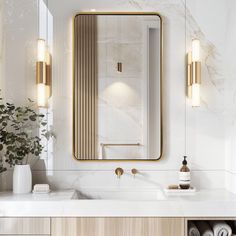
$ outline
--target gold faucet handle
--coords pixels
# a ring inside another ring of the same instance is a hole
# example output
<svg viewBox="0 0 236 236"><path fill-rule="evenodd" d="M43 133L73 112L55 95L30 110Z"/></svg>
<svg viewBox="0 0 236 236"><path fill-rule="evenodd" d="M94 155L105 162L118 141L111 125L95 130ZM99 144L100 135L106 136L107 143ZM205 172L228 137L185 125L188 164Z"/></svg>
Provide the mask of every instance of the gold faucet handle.
<svg viewBox="0 0 236 236"><path fill-rule="evenodd" d="M122 168L118 167L117 169L116 167L115 173L119 179L122 175L123 175L124 171Z"/></svg>
<svg viewBox="0 0 236 236"><path fill-rule="evenodd" d="M134 178L135 176L138 172L138 170L134 168L131 170L131 173L133 174Z"/></svg>

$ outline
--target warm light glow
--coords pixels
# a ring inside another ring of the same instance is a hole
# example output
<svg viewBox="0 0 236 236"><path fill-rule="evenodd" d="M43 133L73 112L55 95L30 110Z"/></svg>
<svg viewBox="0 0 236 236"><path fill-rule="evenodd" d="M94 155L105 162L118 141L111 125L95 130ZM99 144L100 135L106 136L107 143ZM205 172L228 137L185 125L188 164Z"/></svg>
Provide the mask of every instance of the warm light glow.
<svg viewBox="0 0 236 236"><path fill-rule="evenodd" d="M47 105L48 94L48 90L46 85L42 83L38 83L40 84L37 84L37 94L38 106L41 107L46 107Z"/></svg>
<svg viewBox="0 0 236 236"><path fill-rule="evenodd" d="M192 97L192 85L188 85L190 86L187 86L187 94L189 99L193 98Z"/></svg>
<svg viewBox="0 0 236 236"><path fill-rule="evenodd" d="M96 12L96 9L92 9L89 11L93 12Z"/></svg>
<svg viewBox="0 0 236 236"><path fill-rule="evenodd" d="M41 39L39 39L38 42L38 61L41 62L45 62L46 47L46 43L45 40Z"/></svg>
<svg viewBox="0 0 236 236"><path fill-rule="evenodd" d="M46 96L47 102L50 97L50 86L49 85L45 85L46 92Z"/></svg>
<svg viewBox="0 0 236 236"><path fill-rule="evenodd" d="M46 52L45 50L45 61L47 65L50 65L51 63L51 58L48 48Z"/></svg>
<svg viewBox="0 0 236 236"><path fill-rule="evenodd" d="M192 105L193 107L197 107L200 106L200 84L192 84Z"/></svg>
<svg viewBox="0 0 236 236"><path fill-rule="evenodd" d="M198 39L194 39L192 42L192 61L195 62L200 61L200 41Z"/></svg>

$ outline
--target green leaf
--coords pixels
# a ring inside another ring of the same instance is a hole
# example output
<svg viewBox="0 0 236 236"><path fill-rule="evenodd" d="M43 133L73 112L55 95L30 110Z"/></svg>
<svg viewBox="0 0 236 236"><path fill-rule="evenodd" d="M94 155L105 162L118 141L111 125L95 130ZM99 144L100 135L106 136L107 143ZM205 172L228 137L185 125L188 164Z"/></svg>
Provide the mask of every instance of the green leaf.
<svg viewBox="0 0 236 236"><path fill-rule="evenodd" d="M35 115L31 115L30 117L29 115L29 119L32 121L36 121L36 119Z"/></svg>

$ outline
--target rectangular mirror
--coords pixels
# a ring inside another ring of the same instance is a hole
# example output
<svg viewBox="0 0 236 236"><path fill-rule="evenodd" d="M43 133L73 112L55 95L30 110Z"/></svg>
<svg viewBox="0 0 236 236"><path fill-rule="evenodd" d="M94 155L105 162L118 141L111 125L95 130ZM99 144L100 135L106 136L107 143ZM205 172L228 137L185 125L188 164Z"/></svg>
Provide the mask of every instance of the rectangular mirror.
<svg viewBox="0 0 236 236"><path fill-rule="evenodd" d="M74 69L73 92L73 145L74 157L78 160L157 160L161 158L162 152L162 91L161 87L162 75L162 20L159 14L155 13L82 13L75 15L74 24Z"/></svg>

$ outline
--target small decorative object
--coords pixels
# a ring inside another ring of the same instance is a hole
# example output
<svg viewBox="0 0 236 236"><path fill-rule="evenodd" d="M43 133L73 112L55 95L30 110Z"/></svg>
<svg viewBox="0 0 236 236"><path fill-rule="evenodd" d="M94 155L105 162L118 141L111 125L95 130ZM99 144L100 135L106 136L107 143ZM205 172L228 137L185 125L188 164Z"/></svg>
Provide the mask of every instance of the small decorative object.
<svg viewBox="0 0 236 236"><path fill-rule="evenodd" d="M50 193L50 188L48 184L36 184L35 186L34 184L33 193L36 194L46 194Z"/></svg>
<svg viewBox="0 0 236 236"><path fill-rule="evenodd" d="M24 164L26 165L15 165L13 175L13 192L16 194L21 194L30 193L32 189L32 176L31 169L29 164Z"/></svg>
<svg viewBox="0 0 236 236"><path fill-rule="evenodd" d="M182 189L177 185L173 185L173 186L171 185L164 189L165 194L169 196L179 196L194 195L196 193L196 189L195 187L191 187L188 189Z"/></svg>
<svg viewBox="0 0 236 236"><path fill-rule="evenodd" d="M190 187L190 183L191 179L190 174L190 170L187 165L187 161L186 158L188 157L184 156L184 159L182 163L183 165L180 170L179 175L179 185L181 189L189 189Z"/></svg>
<svg viewBox="0 0 236 236"><path fill-rule="evenodd" d="M169 190L173 189L171 190L175 189L179 189L179 186L177 185L169 185L168 188Z"/></svg>
<svg viewBox="0 0 236 236"><path fill-rule="evenodd" d="M32 176L29 161L34 158L39 158L40 155L44 147L40 144L41 138L37 135L37 131L40 126L44 128L47 124L44 119L44 115L36 113L33 108L35 103L29 99L30 104L27 106L18 106L18 107L11 103L4 103L2 98L0 98L0 173L1 173L7 170L7 166L14 167L13 180L13 192L22 194L31 192L32 188ZM42 132L42 135L46 136L47 131L45 127Z"/></svg>

